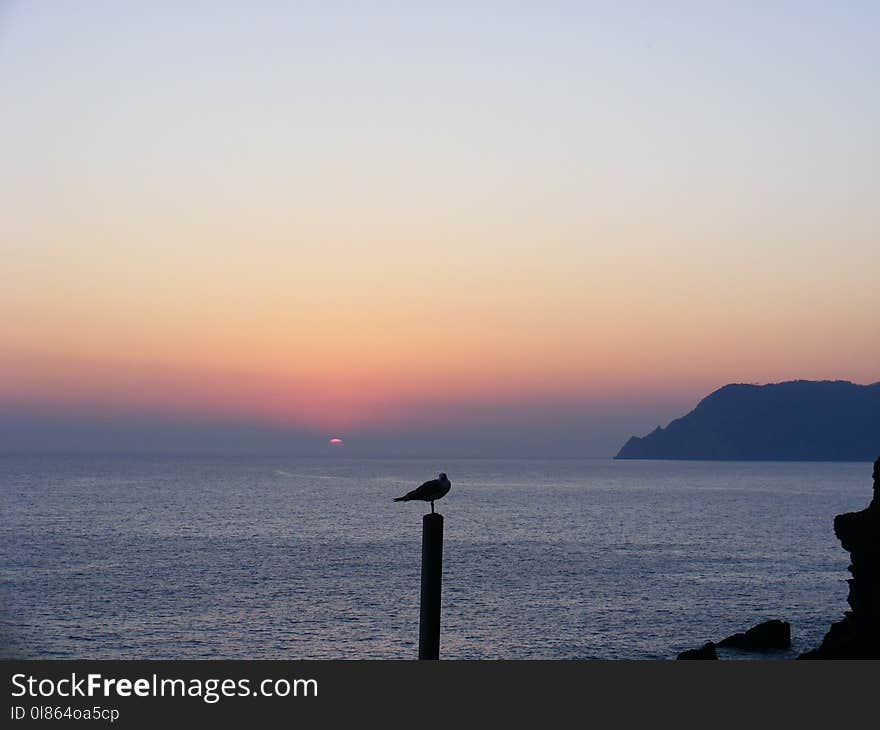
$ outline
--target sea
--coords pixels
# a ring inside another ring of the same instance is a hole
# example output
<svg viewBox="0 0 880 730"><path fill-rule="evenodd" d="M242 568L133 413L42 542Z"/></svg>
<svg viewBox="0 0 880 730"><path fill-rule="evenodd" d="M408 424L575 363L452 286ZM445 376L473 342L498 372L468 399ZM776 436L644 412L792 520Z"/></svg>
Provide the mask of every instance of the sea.
<svg viewBox="0 0 880 730"><path fill-rule="evenodd" d="M391 500L444 470L452 481L452 491L435 506L444 516L441 659L664 659L772 618L791 622L794 647L772 655L787 659L815 645L846 609L848 555L833 536L834 515L863 508L871 500L871 463L616 461L609 459L394 459L198 456L0 456L0 653L4 658L149 659L412 659L417 657L422 517L431 507L421 502L395 503ZM755 656L727 651L728 659Z"/></svg>

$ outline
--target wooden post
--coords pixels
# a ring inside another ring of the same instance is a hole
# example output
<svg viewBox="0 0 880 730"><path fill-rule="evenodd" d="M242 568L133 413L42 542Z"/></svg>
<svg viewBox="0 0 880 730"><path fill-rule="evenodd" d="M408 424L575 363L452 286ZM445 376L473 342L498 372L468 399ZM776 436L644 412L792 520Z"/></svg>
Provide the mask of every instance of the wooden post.
<svg viewBox="0 0 880 730"><path fill-rule="evenodd" d="M438 513L428 513L423 518L421 583L419 638L419 660L439 660L443 536L443 516Z"/></svg>

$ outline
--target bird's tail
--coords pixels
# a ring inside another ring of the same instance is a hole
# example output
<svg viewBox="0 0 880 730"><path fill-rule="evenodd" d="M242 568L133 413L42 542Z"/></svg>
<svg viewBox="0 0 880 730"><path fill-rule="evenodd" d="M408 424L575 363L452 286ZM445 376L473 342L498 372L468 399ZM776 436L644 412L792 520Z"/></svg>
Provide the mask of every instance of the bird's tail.
<svg viewBox="0 0 880 730"><path fill-rule="evenodd" d="M402 497L394 498L393 500L394 502L407 501L407 497L405 496L400 496Z"/></svg>

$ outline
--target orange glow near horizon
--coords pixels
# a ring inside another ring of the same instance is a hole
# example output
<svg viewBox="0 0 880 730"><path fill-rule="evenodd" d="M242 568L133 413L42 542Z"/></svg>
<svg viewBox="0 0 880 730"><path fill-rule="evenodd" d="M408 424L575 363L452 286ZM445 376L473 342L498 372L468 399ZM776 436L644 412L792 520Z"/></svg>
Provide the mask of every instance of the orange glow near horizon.
<svg viewBox="0 0 880 730"><path fill-rule="evenodd" d="M799 278L778 280L721 251L694 252L687 263L669 260L668 254L632 246L609 248L558 249L551 267L548 251L511 250L504 259L445 247L416 261L408 254L377 267L372 255L355 248L336 264L322 250L228 245L219 261L208 257L215 247L196 243L164 254L127 247L120 252L99 241L52 250L21 249L6 270L9 286L0 291L2 310L16 315L6 318L0 352L0 405L12 403L160 411L263 420L334 431L416 418L434 403L558 403L637 402L672 394L689 401L727 382L766 382L796 378L877 380L880 351L872 268L853 267L846 273L849 289L827 278L825 272L804 270Z"/></svg>
<svg viewBox="0 0 880 730"><path fill-rule="evenodd" d="M817 273L793 282L757 277L754 271L729 265L720 280L714 263L725 258L719 251L675 266L647 250L584 249L584 260L569 259L548 267L545 254L512 251L503 264L447 249L418 265L408 257L379 271L369 256L352 252L344 263L308 263L300 251L230 246L223 262L200 266L185 261L208 248L194 245L171 254L165 269L144 270L134 248L131 261L98 255L104 250L98 242L47 253L23 249L7 270L10 284L0 295L7 318L0 350L0 402L145 410L260 419L333 431L409 419L424 406L453 402L492 403L636 401L673 393L689 400L727 382L764 382L797 378L848 378L862 383L877 380L880 354L871 270L854 270L846 296Z"/></svg>

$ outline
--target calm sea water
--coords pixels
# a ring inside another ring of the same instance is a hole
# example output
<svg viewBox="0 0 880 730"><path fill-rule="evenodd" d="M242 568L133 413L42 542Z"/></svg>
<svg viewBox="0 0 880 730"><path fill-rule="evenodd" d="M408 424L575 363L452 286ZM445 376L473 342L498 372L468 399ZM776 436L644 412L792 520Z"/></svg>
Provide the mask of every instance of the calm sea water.
<svg viewBox="0 0 880 730"><path fill-rule="evenodd" d="M421 503L394 504L391 499L444 469L454 483L451 493L437 505L446 517L442 650L444 658L665 658L772 617L792 621L796 653L813 646L845 609L848 556L833 537L832 520L836 513L865 507L871 496L871 464L847 463L614 462L610 460L395 460L260 458L58 457L0 457L0 585L3 655L21 658L414 658L417 643Z"/></svg>

